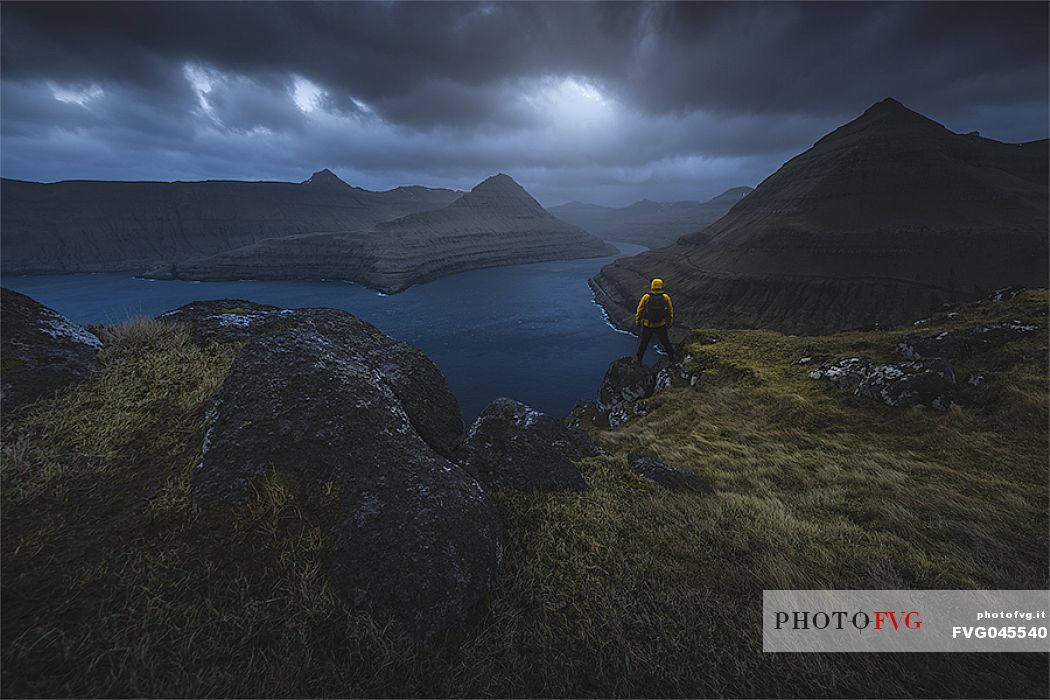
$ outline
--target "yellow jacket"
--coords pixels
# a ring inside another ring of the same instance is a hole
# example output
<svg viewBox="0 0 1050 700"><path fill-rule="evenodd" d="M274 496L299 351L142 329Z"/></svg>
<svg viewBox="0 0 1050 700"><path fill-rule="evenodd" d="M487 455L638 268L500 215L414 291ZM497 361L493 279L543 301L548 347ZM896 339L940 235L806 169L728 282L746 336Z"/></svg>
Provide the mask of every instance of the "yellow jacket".
<svg viewBox="0 0 1050 700"><path fill-rule="evenodd" d="M669 295L664 294L666 301L668 314L666 321L658 321L654 322L644 318L644 315L647 304L652 295L646 292L641 298L636 310L635 319L636 325L640 324L646 327L661 327L665 325L669 326L673 324L674 316L673 306Z"/></svg>

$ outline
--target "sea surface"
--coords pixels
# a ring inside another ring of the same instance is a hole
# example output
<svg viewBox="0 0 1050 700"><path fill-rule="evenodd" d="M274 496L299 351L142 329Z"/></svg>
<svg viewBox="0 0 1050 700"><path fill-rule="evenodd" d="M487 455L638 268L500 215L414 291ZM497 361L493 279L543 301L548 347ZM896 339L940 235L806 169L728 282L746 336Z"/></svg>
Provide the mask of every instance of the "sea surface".
<svg viewBox="0 0 1050 700"><path fill-rule="evenodd" d="M2 285L24 293L80 323L115 324L134 317L152 317L194 300L236 298L285 307L330 307L346 310L373 324L392 337L408 342L424 350L442 371L457 398L468 426L491 400L505 395L543 412L564 417L579 399L593 399L608 364L617 357L635 353L637 338L609 326L586 281L611 260L645 251L644 246L615 242L621 253L611 257L489 268L452 275L388 296L359 285L335 281L245 281L219 282L157 281L136 279L129 273L105 273L3 277ZM647 363L656 361L656 353L650 349Z"/></svg>

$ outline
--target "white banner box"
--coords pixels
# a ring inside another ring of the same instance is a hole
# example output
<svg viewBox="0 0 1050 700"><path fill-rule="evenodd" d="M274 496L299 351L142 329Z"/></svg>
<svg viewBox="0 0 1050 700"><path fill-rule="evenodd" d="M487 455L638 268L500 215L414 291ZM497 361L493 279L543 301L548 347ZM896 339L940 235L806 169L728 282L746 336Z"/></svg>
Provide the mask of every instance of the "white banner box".
<svg viewBox="0 0 1050 700"><path fill-rule="evenodd" d="M1047 635L1050 592L1042 590L765 590L763 594L763 652L1049 652L1050 646Z"/></svg>

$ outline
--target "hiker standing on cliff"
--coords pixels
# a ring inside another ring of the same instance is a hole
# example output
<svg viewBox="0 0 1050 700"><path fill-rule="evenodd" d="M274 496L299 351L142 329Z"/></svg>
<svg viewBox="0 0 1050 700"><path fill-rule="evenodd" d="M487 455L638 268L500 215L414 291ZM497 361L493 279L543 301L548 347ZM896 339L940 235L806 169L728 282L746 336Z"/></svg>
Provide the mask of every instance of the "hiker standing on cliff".
<svg viewBox="0 0 1050 700"><path fill-rule="evenodd" d="M675 353L668 336L668 329L673 322L674 312L670 297L663 290L663 280L655 277L651 282L651 291L642 296L636 310L636 325L642 325L641 338L636 357L639 363L642 363L644 355L654 334L669 357L674 361Z"/></svg>

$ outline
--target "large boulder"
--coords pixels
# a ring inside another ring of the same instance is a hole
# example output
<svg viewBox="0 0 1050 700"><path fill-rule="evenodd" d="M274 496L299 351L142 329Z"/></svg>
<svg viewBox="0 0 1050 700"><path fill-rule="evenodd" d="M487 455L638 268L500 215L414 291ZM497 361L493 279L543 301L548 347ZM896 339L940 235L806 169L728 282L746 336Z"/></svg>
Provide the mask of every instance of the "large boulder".
<svg viewBox="0 0 1050 700"><path fill-rule="evenodd" d="M2 287L0 291L0 380L0 405L5 412L13 411L52 394L67 385L86 379L94 369L102 343L98 337L55 311L22 294Z"/></svg>
<svg viewBox="0 0 1050 700"><path fill-rule="evenodd" d="M715 495L715 491L712 486L699 476L681 468L671 466L653 457L637 452L628 454L628 464L635 473L654 482L665 489L672 490L685 489L709 495Z"/></svg>
<svg viewBox="0 0 1050 700"><path fill-rule="evenodd" d="M456 455L459 464L473 475L488 489L515 489L529 491L587 491L587 484L572 460L595 456L601 453L585 432L510 399L500 398L488 405L476 420Z"/></svg>
<svg viewBox="0 0 1050 700"><path fill-rule="evenodd" d="M307 330L319 333L343 343L359 359L378 369L398 399L417 433L442 456L449 457L465 430L458 403L439 370L429 357L417 348L385 335L374 326L344 311L325 308L284 309L236 299L193 302L161 315L158 319L181 324L189 328L195 337L204 342L245 342L263 334L279 330Z"/></svg>
<svg viewBox="0 0 1050 700"><path fill-rule="evenodd" d="M239 299L211 300L195 301L160 315L156 319L186 326L196 339L201 342L246 342L269 328L283 310L279 307Z"/></svg>
<svg viewBox="0 0 1050 700"><path fill-rule="evenodd" d="M319 313L290 327L257 336L239 352L221 388L210 401L201 461L193 479L192 494L197 503L238 504L249 498L255 484L275 472L288 475L308 494L338 493L338 504L327 533L326 570L336 590L356 609L366 612L424 642L437 640L469 623L492 592L503 549L503 530L494 506L477 481L463 469L444 458L421 437L403 399L413 367L390 365L415 359L407 354L393 355L380 362L366 348L376 338L334 333L354 329L356 319Z"/></svg>

